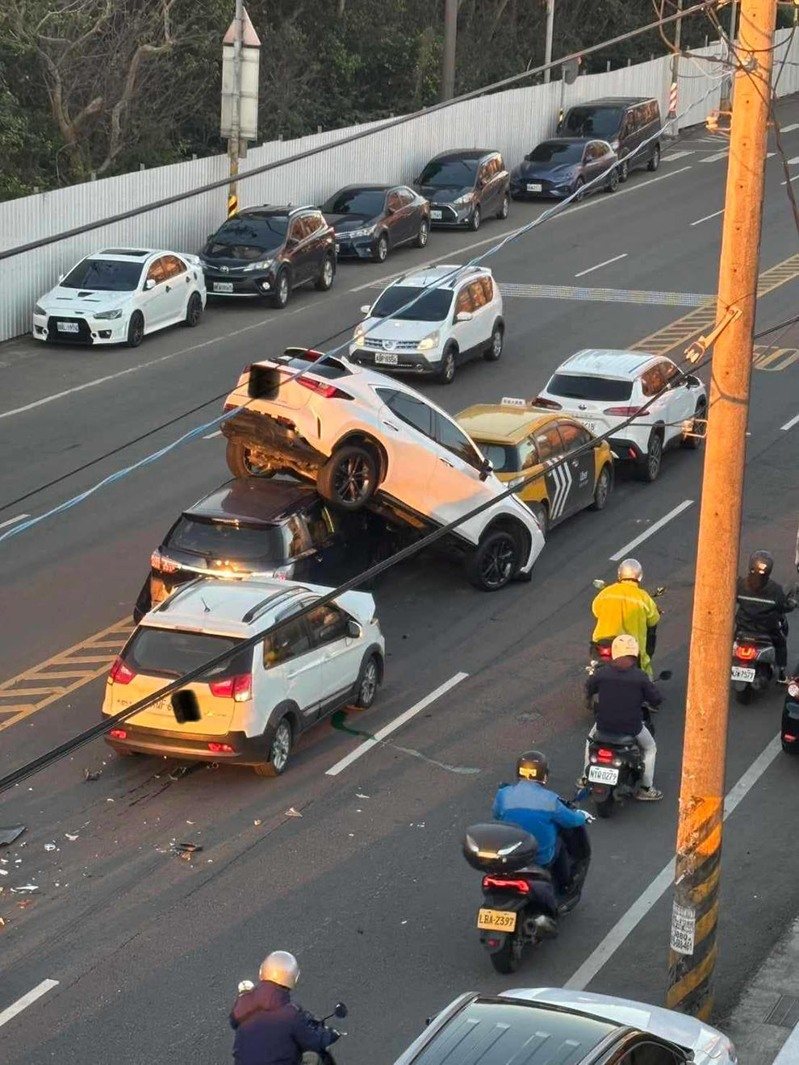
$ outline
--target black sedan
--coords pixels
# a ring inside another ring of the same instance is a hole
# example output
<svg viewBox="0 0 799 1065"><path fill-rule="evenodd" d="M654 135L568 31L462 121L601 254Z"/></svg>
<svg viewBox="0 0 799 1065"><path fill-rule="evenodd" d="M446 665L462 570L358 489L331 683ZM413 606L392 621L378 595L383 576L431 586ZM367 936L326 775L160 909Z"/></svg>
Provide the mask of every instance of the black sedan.
<svg viewBox="0 0 799 1065"><path fill-rule="evenodd" d="M345 187L334 194L320 209L335 232L337 254L339 258L355 258L383 262L387 258L389 251L404 244L412 244L423 249L427 244L430 226L430 206L426 199L404 185L359 185Z"/></svg>
<svg viewBox="0 0 799 1065"><path fill-rule="evenodd" d="M556 138L540 143L511 173L511 194L515 199L543 197L561 199L574 194L578 200L585 193L602 188L610 192L615 191L619 183L618 158L608 142L587 138Z"/></svg>

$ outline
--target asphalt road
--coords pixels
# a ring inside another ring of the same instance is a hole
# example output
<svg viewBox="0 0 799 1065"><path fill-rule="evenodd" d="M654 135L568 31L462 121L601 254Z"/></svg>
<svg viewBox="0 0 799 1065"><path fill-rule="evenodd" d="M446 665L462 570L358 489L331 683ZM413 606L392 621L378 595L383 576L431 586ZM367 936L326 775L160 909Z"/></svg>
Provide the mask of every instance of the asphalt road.
<svg viewBox="0 0 799 1065"><path fill-rule="evenodd" d="M303 972L301 1001L321 1013L343 998L352 1010L339 1060L366 1065L379 1032L380 1060L391 1061L432 1012L463 990L564 984L591 965L590 989L661 1001L666 977L670 892L646 910L639 901L673 850L701 454L672 452L656 485L646 487L621 473L608 509L576 517L553 533L529 583L489 597L468 587L455 564L436 555L406 563L383 580L376 594L389 649L387 681L374 710L353 718L354 726L373 732L462 672L467 674L390 738L334 777L326 772L358 744L325 722L303 740L287 775L266 782L247 772L203 767L181 776L174 763L115 759L97 742L3 796L0 823L25 822L25 844L0 851L3 973L0 983L0 1052L7 1065L115 1059L118 1065L184 1060L209 1065L230 1053L226 1016L237 980L254 975L263 953L278 946L297 952ZM281 313L250 305L212 307L199 330L161 333L134 351L41 348L26 338L0 346L0 524L48 509L218 414L241 364L292 343L331 347L347 337L380 278L433 259L458 263L542 211L541 205L514 204L508 223L489 222L479 234L436 233L425 251L401 251L384 266L343 265L330 294L302 293ZM594 857L585 895L555 941L544 946L510 979L494 975L474 928L480 880L459 855L463 828L487 815L497 782L508 778L519 750L542 745L552 757L555 785L567 793L579 769L587 720L580 699L593 577L612 573L612 556L687 499L691 504L637 548L650 585L669 585L658 653L660 667L674 670L659 723L658 781L667 798L657 806L626 805L614 820L593 825ZM690 301L647 293L710 294L715 287L721 217L725 168L718 142L697 134L678 142L656 176L638 172L615 196L596 195L490 259L498 281L524 287L506 299L507 346L500 364L467 366L451 387L420 386L451 412L482 399L534 394L560 359L584 346L627 347L690 311ZM0 546L3 633L0 678L11 677L118 620L128 610L145 574L150 552L178 510L227 477L222 441L217 437L188 444L83 503ZM722 939L717 995L720 1018L798 905L799 858L793 845L793 796L799 766L781 754L757 777L726 825ZM766 545L777 557L777 577L790 581L798 507L799 426L784 429L799 412L799 363L786 354L754 373L742 550ZM0 773L20 764L97 719L103 681L97 681L0 732ZM777 732L781 696L776 692L748 708L732 706L728 766L729 785L740 779ZM799 244L777 157L769 159L761 270L793 256ZM796 280L762 298L759 329L795 314ZM644 912L630 935L593 965L615 923L636 905ZM789 157L799 150L799 103L786 100L780 110ZM2 1012L46 979L59 984L5 1023ZM536 285L585 286L584 298L542 298ZM779 348L799 347L799 326L767 338ZM202 844L189 862L169 852L172 841ZM9 892L29 882L40 888L29 896Z"/></svg>

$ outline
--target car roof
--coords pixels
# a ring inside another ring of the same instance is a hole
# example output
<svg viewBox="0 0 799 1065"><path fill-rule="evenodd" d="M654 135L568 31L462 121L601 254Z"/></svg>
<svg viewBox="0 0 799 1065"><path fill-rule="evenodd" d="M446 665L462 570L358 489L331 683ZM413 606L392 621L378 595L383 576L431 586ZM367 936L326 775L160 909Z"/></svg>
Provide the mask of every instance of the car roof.
<svg viewBox="0 0 799 1065"><path fill-rule="evenodd" d="M465 148L461 149L453 149L440 153L433 157L430 162L445 159L479 159L489 155L500 154L499 149L475 148Z"/></svg>
<svg viewBox="0 0 799 1065"><path fill-rule="evenodd" d="M105 260L134 262L140 265L148 258L154 256L180 253L156 249L140 249L111 248L87 254L84 258Z"/></svg>
<svg viewBox="0 0 799 1065"><path fill-rule="evenodd" d="M617 349L583 349L573 355L558 367L556 373L577 374L626 380L636 377L648 365L658 358L651 353Z"/></svg>
<svg viewBox="0 0 799 1065"><path fill-rule="evenodd" d="M355 183L344 186L332 195L337 195L342 192L358 189L365 191L387 191L394 188L402 187L402 183L397 183L391 184L367 183Z"/></svg>
<svg viewBox="0 0 799 1065"><path fill-rule="evenodd" d="M268 217L289 215L306 210L319 210L315 206L310 204L302 205L290 205L266 205L246 208L240 211L229 220L234 220L241 217Z"/></svg>
<svg viewBox="0 0 799 1065"><path fill-rule="evenodd" d="M618 97L605 97L594 100L583 101L569 106L568 110L580 107L632 106L654 100L654 97L628 97L620 96Z"/></svg>
<svg viewBox="0 0 799 1065"><path fill-rule="evenodd" d="M547 412L528 406L519 406L507 404L478 404L466 408L455 416L456 420L473 440L479 442L514 443L542 425L559 416L551 411Z"/></svg>
<svg viewBox="0 0 799 1065"><path fill-rule="evenodd" d="M434 286L444 289L451 289L468 280L473 280L478 277L491 276L491 271L488 267L478 266L466 266L451 263L449 264L440 264L395 278L389 287L399 286L420 287ZM436 285L441 279L458 270L462 271L442 284Z"/></svg>
<svg viewBox="0 0 799 1065"><path fill-rule="evenodd" d="M573 137L560 136L556 137L552 137L540 142L538 146L545 144L585 144L604 139L593 136L585 136Z"/></svg>
<svg viewBox="0 0 799 1065"><path fill-rule="evenodd" d="M230 479L183 511L184 517L230 523L242 522L267 526L274 525L292 514L307 507L316 497L315 491L309 486L286 480L279 480L253 476Z"/></svg>

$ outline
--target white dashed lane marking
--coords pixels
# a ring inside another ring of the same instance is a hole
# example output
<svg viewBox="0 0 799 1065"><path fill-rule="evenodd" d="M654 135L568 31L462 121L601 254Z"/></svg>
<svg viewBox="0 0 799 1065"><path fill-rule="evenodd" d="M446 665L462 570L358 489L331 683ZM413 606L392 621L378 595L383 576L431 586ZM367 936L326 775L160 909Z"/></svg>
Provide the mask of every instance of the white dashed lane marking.
<svg viewBox="0 0 799 1065"><path fill-rule="evenodd" d="M590 267L574 275L575 278L579 278L597 270L603 267L619 261L627 257L629 253L623 253L621 254Z"/></svg>

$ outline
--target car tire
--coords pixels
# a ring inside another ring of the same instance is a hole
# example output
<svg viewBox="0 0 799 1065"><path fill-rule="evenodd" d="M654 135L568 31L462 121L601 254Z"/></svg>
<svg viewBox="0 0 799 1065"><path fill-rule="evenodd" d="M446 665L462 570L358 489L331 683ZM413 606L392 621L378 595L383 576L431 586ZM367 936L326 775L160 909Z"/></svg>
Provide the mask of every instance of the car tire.
<svg viewBox="0 0 799 1065"><path fill-rule="evenodd" d="M381 682L379 661L376 654L371 654L363 664L358 683L358 691L353 705L360 709L368 709L373 705Z"/></svg>
<svg viewBox="0 0 799 1065"><path fill-rule="evenodd" d="M144 334L145 323L143 314L139 311L135 311L131 316L129 323L126 340L126 347L135 348L139 346L143 340Z"/></svg>
<svg viewBox="0 0 799 1065"><path fill-rule="evenodd" d="M293 737L293 731L291 723L287 717L283 717L277 724L270 746L268 760L263 763L259 763L253 766L255 774L262 777L275 777L281 775L285 770L289 761Z"/></svg>
<svg viewBox="0 0 799 1065"><path fill-rule="evenodd" d="M245 441L238 437L232 437L227 440L226 451L226 459L229 470L237 478L256 476L263 477L272 477L276 472L275 468L257 466L249 459L249 449L246 445Z"/></svg>
<svg viewBox="0 0 799 1065"><path fill-rule="evenodd" d="M444 351L439 368L436 375L438 382L445 385L449 385L454 381L456 374L456 349L450 345Z"/></svg>
<svg viewBox="0 0 799 1065"><path fill-rule="evenodd" d="M581 202L584 196L584 189L585 183L583 177L578 177L572 189L573 202Z"/></svg>
<svg viewBox="0 0 799 1065"><path fill-rule="evenodd" d="M613 482L611 468L610 464L606 464L601 470L596 482L594 491L593 500L590 509L597 511L603 510L607 504L612 490Z"/></svg>
<svg viewBox="0 0 799 1065"><path fill-rule="evenodd" d="M504 326L498 321L494 326L489 343L483 354L485 361L492 362L498 361L501 357L503 349L504 337Z"/></svg>
<svg viewBox="0 0 799 1065"><path fill-rule="evenodd" d="M372 259L374 262L381 263L385 262L388 256L389 249L388 244L388 239L386 233L381 233L374 245L372 252Z"/></svg>
<svg viewBox="0 0 799 1065"><path fill-rule="evenodd" d="M187 303L186 313L184 319L184 323L187 327L192 328L196 327L200 322L203 312L202 299L196 291L191 294Z"/></svg>
<svg viewBox="0 0 799 1065"><path fill-rule="evenodd" d="M467 559L467 573L472 585L483 591L496 591L507 585L514 577L521 562L518 538L508 529L495 529L484 534L478 545Z"/></svg>
<svg viewBox="0 0 799 1065"><path fill-rule="evenodd" d="M479 204L475 205L467 223L467 227L470 231L475 232L480 229L481 221L481 210Z"/></svg>
<svg viewBox="0 0 799 1065"><path fill-rule="evenodd" d="M704 438L703 436L684 436L681 443L683 448L691 450L697 450L701 448ZM706 402L700 401L697 405L694 414L692 424L692 432L696 432L696 427L693 423L698 420L704 420L707 416L707 407Z"/></svg>
<svg viewBox="0 0 799 1065"><path fill-rule="evenodd" d="M428 219L424 218L421 223L414 243L417 248L422 248L426 247L429 239L430 225Z"/></svg>
<svg viewBox="0 0 799 1065"><path fill-rule="evenodd" d="M656 144L651 157L647 164L647 169L651 172L657 171L659 167L661 159L661 149L659 144Z"/></svg>
<svg viewBox="0 0 799 1065"><path fill-rule="evenodd" d="M528 506L538 524L545 542L549 532L549 514L547 506L543 503L533 503Z"/></svg>
<svg viewBox="0 0 799 1065"><path fill-rule="evenodd" d="M288 273L285 269L281 269L278 273L275 282L274 294L272 297L272 303L278 309L284 309L289 301L291 293L291 285Z"/></svg>
<svg viewBox="0 0 799 1065"><path fill-rule="evenodd" d="M659 475L662 463L663 447L663 437L659 431L653 431L650 436L646 455L637 463L637 470L639 479L647 483L653 483Z"/></svg>
<svg viewBox="0 0 799 1065"><path fill-rule="evenodd" d="M335 276L335 258L329 254L324 257L319 274L315 282L315 288L319 291L329 291L333 284Z"/></svg>
<svg viewBox="0 0 799 1065"><path fill-rule="evenodd" d="M507 219L509 213L510 197L508 192L505 192L501 205L497 213L497 219L502 220Z"/></svg>
<svg viewBox="0 0 799 1065"><path fill-rule="evenodd" d="M629 174L629 164L626 158L625 158L620 161L618 168L619 183L623 184L628 180Z"/></svg>
<svg viewBox="0 0 799 1065"><path fill-rule="evenodd" d="M328 502L342 510L351 512L359 510L369 502L377 488L380 464L376 454L370 447L360 444L346 444L336 450L319 470L317 476L317 491Z"/></svg>
<svg viewBox="0 0 799 1065"><path fill-rule="evenodd" d="M618 190L619 182L619 177L618 168L614 166L611 170L605 188L606 193L614 193Z"/></svg>

